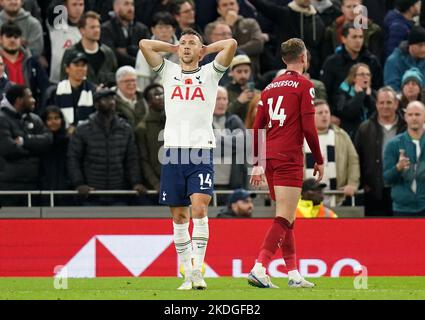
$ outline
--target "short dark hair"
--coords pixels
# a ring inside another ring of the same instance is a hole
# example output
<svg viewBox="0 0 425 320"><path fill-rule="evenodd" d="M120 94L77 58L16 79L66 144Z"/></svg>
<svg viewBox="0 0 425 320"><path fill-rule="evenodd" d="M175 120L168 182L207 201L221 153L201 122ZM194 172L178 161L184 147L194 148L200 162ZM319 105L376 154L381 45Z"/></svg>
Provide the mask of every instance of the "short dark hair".
<svg viewBox="0 0 425 320"><path fill-rule="evenodd" d="M8 21L1 26L0 33L1 36L6 35L4 36L11 37L13 36L20 37L22 36L22 29L15 23L11 21Z"/></svg>
<svg viewBox="0 0 425 320"><path fill-rule="evenodd" d="M42 119L44 123L46 123L48 115L52 113L55 113L59 115L63 122L65 121L64 116L62 110L58 106L54 105L48 105L44 110L41 115L41 119Z"/></svg>
<svg viewBox="0 0 425 320"><path fill-rule="evenodd" d="M285 62L285 63L289 63L293 62L298 59L301 54L303 54L303 52L307 50L305 44L302 39L296 38L292 38L282 43L281 48L282 57Z"/></svg>
<svg viewBox="0 0 425 320"><path fill-rule="evenodd" d="M10 104L14 106L18 98L24 98L25 94L25 90L29 89L28 88L27 86L22 85L18 85L14 84L16 85L12 85L7 91L5 95Z"/></svg>
<svg viewBox="0 0 425 320"><path fill-rule="evenodd" d="M174 15L180 15L180 10L182 5L187 2L194 8L194 2L191 0L174 0L171 5L170 10L171 14Z"/></svg>
<svg viewBox="0 0 425 320"><path fill-rule="evenodd" d="M362 31L363 33L363 29L359 28L355 28L357 27L352 23L347 23L343 25L342 29L342 33L341 33L344 38L346 38L348 36L351 29L358 29Z"/></svg>
<svg viewBox="0 0 425 320"><path fill-rule="evenodd" d="M175 27L176 29L177 23L175 19L170 12L164 11L159 11L153 16L152 20L151 27L154 27L159 24L167 25L171 25L174 29Z"/></svg>
<svg viewBox="0 0 425 320"><path fill-rule="evenodd" d="M182 31L181 36L180 38L184 36L185 35L193 35L197 36L202 44L204 43L203 41L203 37L195 30L191 28L187 28Z"/></svg>
<svg viewBox="0 0 425 320"><path fill-rule="evenodd" d="M101 22L101 16L97 13L93 11L88 11L83 14L78 22L78 25L77 25L79 29L84 29L86 25L88 19L95 19Z"/></svg>
<svg viewBox="0 0 425 320"><path fill-rule="evenodd" d="M163 86L161 84L157 83L153 83L149 85L144 89L143 95L144 99L148 102L150 99L150 92L156 88L163 88Z"/></svg>

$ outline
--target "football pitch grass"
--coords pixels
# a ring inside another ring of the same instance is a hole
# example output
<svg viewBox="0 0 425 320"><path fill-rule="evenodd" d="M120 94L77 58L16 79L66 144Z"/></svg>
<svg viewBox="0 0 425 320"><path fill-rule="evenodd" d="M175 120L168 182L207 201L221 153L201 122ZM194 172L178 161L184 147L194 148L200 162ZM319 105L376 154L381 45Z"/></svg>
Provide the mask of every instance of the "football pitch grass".
<svg viewBox="0 0 425 320"><path fill-rule="evenodd" d="M182 292L175 290L183 281L178 278L105 278L83 279L68 279L68 290L58 290L54 288L54 278L0 278L0 300L113 300L117 299L132 300L301 300L305 299L312 300L400 300L425 300L425 277L369 277L367 281L368 289L358 290L354 289L354 278L348 277L341 278L327 278L311 279L317 286L311 289L292 289L287 287L287 279L281 278L272 280L281 289L260 289L249 286L244 278L207 278L208 289L204 291L195 291Z"/></svg>

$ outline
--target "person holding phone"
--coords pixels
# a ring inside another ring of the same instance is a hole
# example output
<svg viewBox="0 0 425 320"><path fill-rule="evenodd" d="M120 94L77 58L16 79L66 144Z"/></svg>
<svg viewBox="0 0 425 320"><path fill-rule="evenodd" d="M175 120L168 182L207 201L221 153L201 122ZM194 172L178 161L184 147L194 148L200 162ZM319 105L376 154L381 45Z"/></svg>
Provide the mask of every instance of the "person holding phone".
<svg viewBox="0 0 425 320"><path fill-rule="evenodd" d="M340 86L335 109L335 116L341 119L341 126L350 136L353 140L361 123L369 118L375 111L375 100L376 92L371 88L372 74L368 65L361 63L357 63L351 67L345 80Z"/></svg>
<svg viewBox="0 0 425 320"><path fill-rule="evenodd" d="M232 78L232 82L226 86L229 96L229 112L237 115L244 121L245 121L249 106L255 95L261 92L255 89L255 84L252 80L252 67L250 58L246 55L236 55L234 58L230 67L230 75Z"/></svg>

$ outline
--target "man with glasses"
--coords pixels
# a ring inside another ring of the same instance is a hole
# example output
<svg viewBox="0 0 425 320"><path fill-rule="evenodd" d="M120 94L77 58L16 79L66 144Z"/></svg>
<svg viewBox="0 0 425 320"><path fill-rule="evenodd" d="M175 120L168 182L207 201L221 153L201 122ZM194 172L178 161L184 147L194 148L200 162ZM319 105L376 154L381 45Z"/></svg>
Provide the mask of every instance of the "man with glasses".
<svg viewBox="0 0 425 320"><path fill-rule="evenodd" d="M137 74L135 69L130 66L123 66L117 70L116 76L117 88L117 95L115 96L116 104L116 113L127 120L133 129L143 120L148 111L143 99L143 93L137 90Z"/></svg>
<svg viewBox="0 0 425 320"><path fill-rule="evenodd" d="M181 32L187 28L191 28L195 30L199 33L202 34L200 27L195 23L195 6L192 0L177 0L172 3L170 10L177 22L176 35L178 38L181 36Z"/></svg>

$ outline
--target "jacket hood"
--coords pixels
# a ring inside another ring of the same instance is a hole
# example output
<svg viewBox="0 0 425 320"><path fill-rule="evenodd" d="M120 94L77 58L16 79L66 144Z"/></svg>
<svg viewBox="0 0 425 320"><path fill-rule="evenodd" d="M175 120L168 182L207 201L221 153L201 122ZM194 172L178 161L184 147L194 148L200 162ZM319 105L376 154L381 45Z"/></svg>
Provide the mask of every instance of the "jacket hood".
<svg viewBox="0 0 425 320"><path fill-rule="evenodd" d="M290 8L294 11L307 16L311 16L317 14L317 12L313 5L309 5L309 7L305 8L300 6L294 1L290 2L288 5L289 9Z"/></svg>
<svg viewBox="0 0 425 320"><path fill-rule="evenodd" d="M402 24L411 24L411 22L406 19L399 11L395 10L390 10L384 20L384 24L385 28L389 28L392 23L398 22Z"/></svg>
<svg viewBox="0 0 425 320"><path fill-rule="evenodd" d="M24 20L31 16L30 12L23 10L25 9L20 9L20 10L17 15L14 21L19 21ZM0 13L0 19L5 20L9 20L9 17L3 9Z"/></svg>
<svg viewBox="0 0 425 320"><path fill-rule="evenodd" d="M0 104L0 108L3 109L7 109L15 113L17 113L16 109L13 107L6 97L4 97L1 102Z"/></svg>

